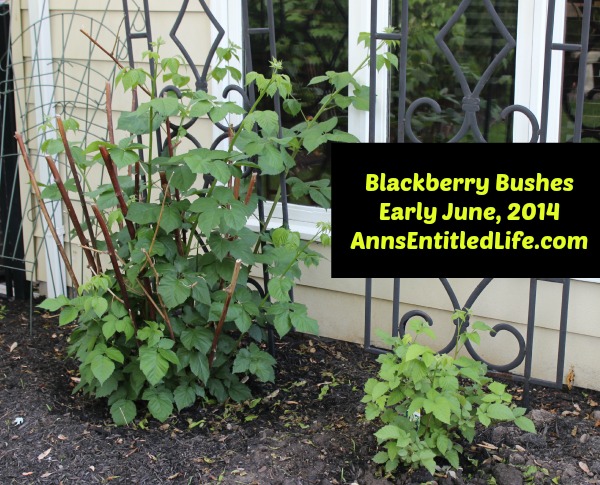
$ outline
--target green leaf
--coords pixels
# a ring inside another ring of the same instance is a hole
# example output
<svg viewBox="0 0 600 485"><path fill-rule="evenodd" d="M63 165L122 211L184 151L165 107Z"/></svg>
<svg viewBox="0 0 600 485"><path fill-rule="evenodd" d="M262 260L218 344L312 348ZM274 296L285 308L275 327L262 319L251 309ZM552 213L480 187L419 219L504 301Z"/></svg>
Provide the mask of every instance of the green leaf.
<svg viewBox="0 0 600 485"><path fill-rule="evenodd" d="M192 297L196 303L202 303L207 305L211 305L211 299L210 292L207 281L204 278L198 277L192 279Z"/></svg>
<svg viewBox="0 0 600 485"><path fill-rule="evenodd" d="M241 115L247 112L240 106L235 103L231 102L225 102L218 106L212 108L209 115L212 121L215 123L222 121L228 114L236 114Z"/></svg>
<svg viewBox="0 0 600 485"><path fill-rule="evenodd" d="M199 118L208 114L213 107L214 107L213 103L208 100L201 100L194 103L191 107L189 113L190 117L195 118Z"/></svg>
<svg viewBox="0 0 600 485"><path fill-rule="evenodd" d="M259 349L253 342L248 348L244 348L239 351L234 362L232 370L233 373L243 373L248 372L255 375L260 382L273 382L275 377L273 368L277 361L268 353Z"/></svg>
<svg viewBox="0 0 600 485"><path fill-rule="evenodd" d="M510 408L503 404L498 403L494 403L489 406L487 410L487 414L490 418L502 421L510 421L514 419L514 415Z"/></svg>
<svg viewBox="0 0 600 485"><path fill-rule="evenodd" d="M168 234L177 229L181 228L182 224L182 218L180 213L174 208L170 206L165 206L160 221L160 227Z"/></svg>
<svg viewBox="0 0 600 485"><path fill-rule="evenodd" d="M149 383L154 386L160 382L166 374L169 368L169 362L164 357L159 354L158 349L144 345L140 349L140 368L146 377Z"/></svg>
<svg viewBox="0 0 600 485"><path fill-rule="evenodd" d="M116 320L112 315L108 315L112 318L106 319L102 326L102 332L106 340L110 339L115 333L116 331L116 326L115 324Z"/></svg>
<svg viewBox="0 0 600 485"><path fill-rule="evenodd" d="M110 348L107 348L105 353L107 357L116 362L118 362L122 364L124 363L124 357L120 350L117 350L119 349L112 347L108 347Z"/></svg>
<svg viewBox="0 0 600 485"><path fill-rule="evenodd" d="M501 396L504 392L506 388L506 385L494 381L488 385L489 390L495 394Z"/></svg>
<svg viewBox="0 0 600 485"><path fill-rule="evenodd" d="M430 351L428 347L417 344L412 344L408 349L404 358L405 361L410 361L415 359L419 357L423 354Z"/></svg>
<svg viewBox="0 0 600 485"><path fill-rule="evenodd" d="M96 355L93 359L91 363L91 370L94 376L99 381L101 385L113 374L115 367L114 363L108 358L104 355Z"/></svg>
<svg viewBox="0 0 600 485"><path fill-rule="evenodd" d="M53 312L58 310L66 305L70 305L71 301L64 295L59 296L54 298L47 298L36 307L43 309Z"/></svg>
<svg viewBox="0 0 600 485"><path fill-rule="evenodd" d="M292 98L287 98L283 103L283 107L284 111L294 117L300 112L302 108L301 103L296 100Z"/></svg>
<svg viewBox="0 0 600 485"><path fill-rule="evenodd" d="M240 201L233 201L230 206L229 210L224 210L222 214L224 224L234 231L237 231L243 228L247 224L248 216L246 210L246 206Z"/></svg>
<svg viewBox="0 0 600 485"><path fill-rule="evenodd" d="M92 299L92 307L94 311L98 317L102 317L107 310L108 308L108 302L105 298L101 297L95 297L93 298Z"/></svg>
<svg viewBox="0 0 600 485"><path fill-rule="evenodd" d="M135 135L142 135L148 133L150 129L153 132L159 128L164 121L164 117L155 111L152 120L152 125L150 128L150 113L149 106L146 104L140 106L135 112L122 112L118 120L117 129L125 131Z"/></svg>
<svg viewBox="0 0 600 485"><path fill-rule="evenodd" d="M79 314L79 310L72 306L64 307L60 314L59 319L59 326L67 325L72 322L77 318Z"/></svg>
<svg viewBox="0 0 600 485"><path fill-rule="evenodd" d="M95 398L100 398L109 396L119 387L119 382L114 373L100 386L96 388L95 393Z"/></svg>
<svg viewBox="0 0 600 485"><path fill-rule="evenodd" d="M110 410L111 416L113 420L116 425L126 425L130 423L136 418L137 410L134 402L129 400L124 399L120 399L112 404Z"/></svg>
<svg viewBox="0 0 600 485"><path fill-rule="evenodd" d="M268 286L269 293L271 297L279 301L286 302L290 302L290 297L289 293L293 287L293 283L290 279L286 278L276 278L269 281Z"/></svg>
<svg viewBox="0 0 600 485"><path fill-rule="evenodd" d="M207 328L201 327L196 327L183 330L180 337L181 342L187 350L197 349L202 353L207 354L211 348L213 337L213 332Z"/></svg>
<svg viewBox="0 0 600 485"><path fill-rule="evenodd" d="M127 219L137 224L144 225L148 225L157 222L162 207L158 204L148 203L133 202L128 206Z"/></svg>
<svg viewBox="0 0 600 485"><path fill-rule="evenodd" d="M322 76L317 76L312 78L308 84L308 86L321 83L329 80L329 77L325 75L320 75Z"/></svg>
<svg viewBox="0 0 600 485"><path fill-rule="evenodd" d="M120 148L114 148L109 151L111 157L115 164L119 168L123 168L135 164L139 159L139 155L132 151L124 150Z"/></svg>
<svg viewBox="0 0 600 485"><path fill-rule="evenodd" d="M168 96L169 97L162 97L154 99L149 102L153 109L158 112L165 117L169 116L173 116L179 113L180 107L179 102L177 98Z"/></svg>
<svg viewBox="0 0 600 485"><path fill-rule="evenodd" d="M389 384L386 382L377 382L374 386L371 394L371 399L374 401L378 399L380 397L386 394L389 390Z"/></svg>
<svg viewBox="0 0 600 485"><path fill-rule="evenodd" d="M524 416L520 416L516 418L514 422L516 426L517 426L524 431L531 433L536 433L535 425L534 424L532 420Z"/></svg>
<svg viewBox="0 0 600 485"><path fill-rule="evenodd" d="M41 147L41 151L49 155L55 155L61 153L65 150L64 145L61 139L47 139L42 143Z"/></svg>
<svg viewBox="0 0 600 485"><path fill-rule="evenodd" d="M379 443L381 443L390 440L396 440L402 437L404 433L398 426L390 425L386 425L381 428L375 433L375 437L377 438Z"/></svg>
<svg viewBox="0 0 600 485"><path fill-rule="evenodd" d="M272 136L277 134L280 126L279 122L279 118L276 112L267 110L265 111L257 111L253 113L255 120L265 133L268 136Z"/></svg>
<svg viewBox="0 0 600 485"><path fill-rule="evenodd" d="M435 405L433 409L433 415L441 422L446 424L450 424L451 411L450 404L447 399L442 397L438 397L435 401Z"/></svg>
<svg viewBox="0 0 600 485"><path fill-rule="evenodd" d="M282 338L288 333L292 330L292 325L290 319L291 312L288 309L286 312L282 313L276 315L274 319L274 325L275 329L280 337Z"/></svg>
<svg viewBox="0 0 600 485"><path fill-rule="evenodd" d="M291 322L295 329L299 332L317 335L319 332L319 328L318 324L316 320L307 316L306 314L299 312L293 312L290 316Z"/></svg>
<svg viewBox="0 0 600 485"><path fill-rule="evenodd" d="M264 175L276 175L282 172L285 168L283 153L281 148L273 145L266 145L263 150L258 159L258 164L261 170Z"/></svg>
<svg viewBox="0 0 600 485"><path fill-rule="evenodd" d="M210 376L210 371L207 356L200 352L194 352L190 358L190 368L193 373L205 384L207 383Z"/></svg>
<svg viewBox="0 0 600 485"><path fill-rule="evenodd" d="M166 421L173 411L173 394L167 389L162 388L162 389L149 388L144 393L142 397L143 399L148 401L148 409L154 418L162 422Z"/></svg>
<svg viewBox="0 0 600 485"><path fill-rule="evenodd" d="M240 403L252 398L252 395L249 388L244 384L236 380L232 382L228 389L229 396L236 402Z"/></svg>
<svg viewBox="0 0 600 485"><path fill-rule="evenodd" d="M184 192L190 189L194 184L196 180L196 176L187 165L181 165L174 170L171 177L169 178L170 182L170 185L174 188Z"/></svg>
<svg viewBox="0 0 600 485"><path fill-rule="evenodd" d="M370 90L368 86L361 85L358 89L355 88L352 98L352 104L356 109L364 111L369 111L369 104Z"/></svg>
<svg viewBox="0 0 600 485"><path fill-rule="evenodd" d="M165 305L169 309L174 308L184 303L191 295L191 286L186 279L178 279L176 276L168 275L161 278L158 288L158 292L161 296Z"/></svg>
<svg viewBox="0 0 600 485"><path fill-rule="evenodd" d="M194 388L190 386L186 383L182 383L175 389L173 394L174 398L178 411L180 411L194 404L196 400L196 394Z"/></svg>

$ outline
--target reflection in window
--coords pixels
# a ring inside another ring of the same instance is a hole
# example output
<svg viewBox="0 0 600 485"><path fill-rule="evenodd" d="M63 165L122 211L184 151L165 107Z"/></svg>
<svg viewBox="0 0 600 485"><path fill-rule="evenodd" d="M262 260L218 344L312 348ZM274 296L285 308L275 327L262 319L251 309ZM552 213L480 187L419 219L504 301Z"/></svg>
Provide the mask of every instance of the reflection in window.
<svg viewBox="0 0 600 485"><path fill-rule="evenodd" d="M456 11L460 1L440 2L436 0L426 0L409 4L409 32L406 88L407 92L406 108L418 98L428 97L438 102L442 110L439 115L426 106L419 108L412 119L412 128L418 138L425 142L447 142L457 133L464 119L464 114L461 106L464 95L453 69L435 41L435 37ZM482 2L473 2L446 36L445 41L459 64L472 91L485 70L505 45L505 41ZM479 127L485 139L491 142L512 142L511 120L503 121L499 113L513 102L515 63L515 53L514 48L492 75L481 94L481 107L477 114ZM513 0L494 0L492 4L510 34L516 39L517 2ZM392 92L390 135L391 141L398 141L398 121L396 116L398 101L398 73L394 72L390 85ZM402 0L392 0L392 25L399 27L401 23L400 16ZM461 142L474 142L473 136L467 136Z"/></svg>
<svg viewBox="0 0 600 485"><path fill-rule="evenodd" d="M277 57L283 61L284 72L290 76L294 86L294 93L302 105L303 114L308 117L315 114L320 107L319 102L332 86L327 83L309 86L310 79L329 71L346 71L348 62L348 0L274 0L274 9ZM328 145L324 145L309 153L301 152L296 159L297 165L288 176L307 181L330 178L331 170L331 163ZM252 69L265 75L270 75L269 62L269 40L267 35L253 35L252 40ZM267 9L264 1L249 1L249 19L251 28L267 27ZM347 130L347 116L335 109L327 112L319 120L324 121L335 116L339 117L338 129ZM277 190L279 179L271 176L265 181L267 198L272 198ZM284 127L290 128L298 122L298 118L292 119L287 113L282 113ZM290 192L289 201L293 203L312 205L312 201L307 197L296 200ZM269 104L270 100L266 100L260 109L273 109Z"/></svg>
<svg viewBox="0 0 600 485"><path fill-rule="evenodd" d="M586 75L584 93L582 132L582 142L587 143L600 141L600 2L595 1L592 6L592 14L586 68ZM580 52L565 53L564 63L561 130L560 142L571 142L574 134L574 125L576 105L576 99ZM580 44L581 38L583 1L568 0L566 8L566 43Z"/></svg>

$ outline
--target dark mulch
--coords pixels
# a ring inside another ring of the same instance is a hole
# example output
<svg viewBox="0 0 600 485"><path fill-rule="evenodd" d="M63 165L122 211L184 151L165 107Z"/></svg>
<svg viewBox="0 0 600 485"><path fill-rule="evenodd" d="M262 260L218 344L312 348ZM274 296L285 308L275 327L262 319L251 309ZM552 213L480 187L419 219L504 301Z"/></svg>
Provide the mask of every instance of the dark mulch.
<svg viewBox="0 0 600 485"><path fill-rule="evenodd" d="M600 393L576 388L559 390L536 387L532 393L532 407L538 431L534 436L505 425L482 431L464 457L462 471L442 471L434 477L422 472L401 472L386 478L371 460L376 451L375 426L364 419L361 401L363 383L377 371L376 358L358 345L293 333L277 344L278 370L276 384L256 386L255 401L245 406L194 407L162 424L152 419L127 427L114 427L104 403L71 393L77 375L75 363L65 357L67 330L58 328L55 318L35 312L32 337L29 333L28 303L0 301L8 310L0 326L0 483L85 484L99 483L182 484L341 484L440 483L502 484L537 483L585 484L600 483ZM517 384L510 385L516 399L523 395Z"/></svg>

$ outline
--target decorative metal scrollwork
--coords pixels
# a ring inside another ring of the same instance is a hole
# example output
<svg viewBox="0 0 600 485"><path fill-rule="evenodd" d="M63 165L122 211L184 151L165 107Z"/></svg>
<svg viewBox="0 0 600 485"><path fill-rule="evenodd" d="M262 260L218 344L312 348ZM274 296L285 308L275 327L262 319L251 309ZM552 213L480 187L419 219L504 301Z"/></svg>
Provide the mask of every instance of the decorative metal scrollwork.
<svg viewBox="0 0 600 485"><path fill-rule="evenodd" d="M570 279L535 279L531 279L529 299L529 313L527 319L527 340L515 326L505 322L499 323L492 327L491 337L495 338L500 332L507 332L515 338L518 348L515 356L510 362L497 364L487 361L477 352L469 340L465 341L465 349L473 359L485 363L491 372L508 373L525 381L525 389L528 393L530 382L537 382L552 387L558 387L562 386L566 335L568 301L570 285ZM533 336L535 324L536 284L539 280L562 284L563 292L558 349L558 357L555 382L531 378L531 365L533 353ZM439 278L450 300L451 310L464 310L467 316L464 322L457 320L453 321L455 328L448 344L439 350L440 354L448 353L456 349L460 332L465 332L470 323L468 311L472 309L478 299L494 278L483 278L472 292L465 303L461 305L450 283L447 278ZM421 318L431 326L435 325L434 320L427 312L419 309L410 310L399 317L400 299L400 278L394 280L392 336L401 336L405 335L407 323L415 317ZM371 280L367 278L366 297L365 332L365 348L369 351L377 353L387 352L387 350L371 346ZM512 373L525 362L523 377ZM524 402L528 402L527 394Z"/></svg>

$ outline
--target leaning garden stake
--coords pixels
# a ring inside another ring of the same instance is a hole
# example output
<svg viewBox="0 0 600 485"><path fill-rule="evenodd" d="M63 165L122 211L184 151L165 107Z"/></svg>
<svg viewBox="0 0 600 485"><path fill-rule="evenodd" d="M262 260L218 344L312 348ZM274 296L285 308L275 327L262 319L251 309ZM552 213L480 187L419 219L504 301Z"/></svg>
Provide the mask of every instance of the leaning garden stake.
<svg viewBox="0 0 600 485"><path fill-rule="evenodd" d="M60 254L65 264L68 273L72 280L72 286L76 289L80 286L72 266L68 257L66 254L63 243L58 236L56 229L46 207L37 182L33 168L31 165L23 139L21 134L17 132L15 134L30 180L41 211L46 221L49 230L56 244Z"/></svg>

